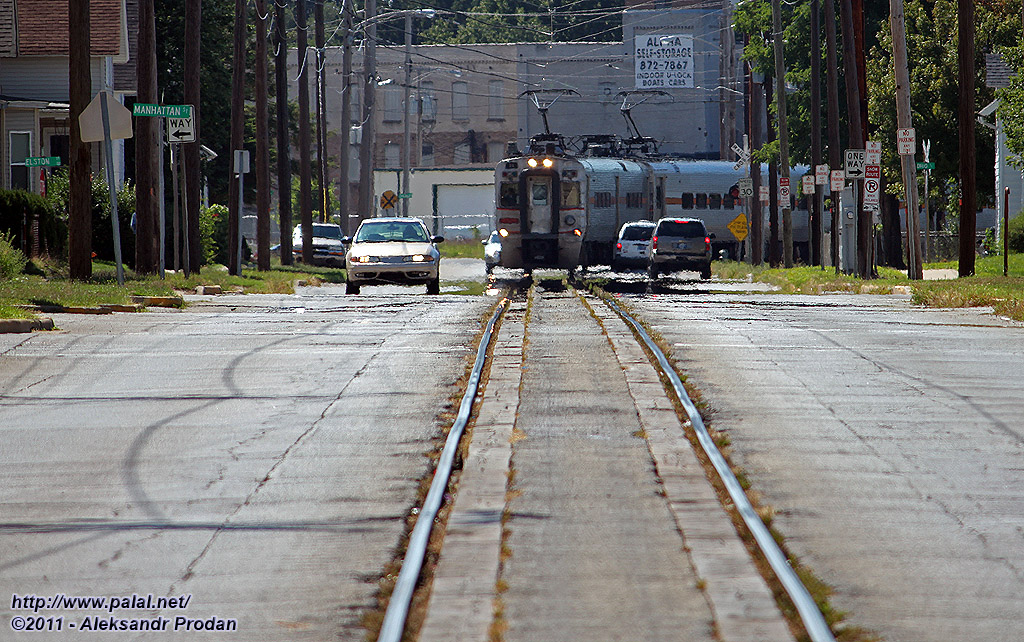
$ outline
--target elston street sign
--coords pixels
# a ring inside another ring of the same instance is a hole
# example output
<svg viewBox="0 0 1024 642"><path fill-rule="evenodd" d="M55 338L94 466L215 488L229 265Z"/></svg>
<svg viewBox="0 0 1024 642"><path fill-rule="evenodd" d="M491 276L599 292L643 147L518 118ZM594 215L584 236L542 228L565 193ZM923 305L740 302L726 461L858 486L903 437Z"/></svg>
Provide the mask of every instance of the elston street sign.
<svg viewBox="0 0 1024 642"><path fill-rule="evenodd" d="M53 167L61 165L61 159L57 156L52 156L48 157L27 157L24 163L26 167Z"/></svg>
<svg viewBox="0 0 1024 642"><path fill-rule="evenodd" d="M192 105L162 105L139 103L134 103L132 114L134 116L188 118L192 118Z"/></svg>

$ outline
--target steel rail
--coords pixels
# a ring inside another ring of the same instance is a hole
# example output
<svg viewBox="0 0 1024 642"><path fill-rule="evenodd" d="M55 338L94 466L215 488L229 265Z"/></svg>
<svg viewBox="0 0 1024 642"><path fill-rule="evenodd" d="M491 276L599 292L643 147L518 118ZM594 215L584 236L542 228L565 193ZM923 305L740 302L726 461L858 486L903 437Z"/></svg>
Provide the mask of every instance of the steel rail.
<svg viewBox="0 0 1024 642"><path fill-rule="evenodd" d="M400 642L417 582L421 571L434 521L440 508L448 484L459 443L469 420L495 324L507 308L509 301L506 297L498 306L488 323L478 349L475 362L456 418L449 432L435 471L431 485L409 539L406 554L388 605L377 640L379 642Z"/></svg>
<svg viewBox="0 0 1024 642"><path fill-rule="evenodd" d="M664 374L669 378L680 402L686 410L699 442L726 488L735 507L776 575L792 600L810 637L813 642L836 642L834 637L819 608L791 566L775 540L750 503L742 487L708 432L696 407L688 395L680 378L663 353L640 323L613 301L605 300L606 304L631 325L657 359Z"/></svg>

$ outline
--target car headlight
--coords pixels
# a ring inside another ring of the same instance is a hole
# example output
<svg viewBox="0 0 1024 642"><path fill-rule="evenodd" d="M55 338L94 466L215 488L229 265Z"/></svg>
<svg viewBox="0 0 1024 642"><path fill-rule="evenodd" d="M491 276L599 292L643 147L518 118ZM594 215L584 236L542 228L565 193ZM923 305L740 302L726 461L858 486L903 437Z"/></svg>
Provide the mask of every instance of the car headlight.
<svg viewBox="0 0 1024 642"><path fill-rule="evenodd" d="M351 259L352 263L372 263L379 262L379 258L374 256L362 255L364 256L356 256Z"/></svg>
<svg viewBox="0 0 1024 642"><path fill-rule="evenodd" d="M433 262L434 258L430 255L417 254L415 255L406 256L405 259L406 261L415 262Z"/></svg>

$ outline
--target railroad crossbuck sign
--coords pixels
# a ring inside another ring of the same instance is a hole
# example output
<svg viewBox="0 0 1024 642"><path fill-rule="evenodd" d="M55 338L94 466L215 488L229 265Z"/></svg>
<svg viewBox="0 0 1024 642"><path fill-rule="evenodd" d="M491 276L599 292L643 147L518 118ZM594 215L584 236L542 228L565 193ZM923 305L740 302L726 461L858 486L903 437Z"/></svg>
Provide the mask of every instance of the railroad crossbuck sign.
<svg viewBox="0 0 1024 642"><path fill-rule="evenodd" d="M387 190L381 195L380 202L381 209L392 209L396 207L398 196L391 190Z"/></svg>
<svg viewBox="0 0 1024 642"><path fill-rule="evenodd" d="M748 223L745 214L741 213L727 225L728 228L739 241L743 241L748 236Z"/></svg>

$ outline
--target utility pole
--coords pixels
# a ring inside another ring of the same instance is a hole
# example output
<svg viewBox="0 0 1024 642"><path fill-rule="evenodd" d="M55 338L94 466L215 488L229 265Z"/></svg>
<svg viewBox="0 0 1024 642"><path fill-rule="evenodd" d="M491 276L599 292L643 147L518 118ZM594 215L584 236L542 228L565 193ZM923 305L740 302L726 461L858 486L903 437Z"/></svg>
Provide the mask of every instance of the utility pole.
<svg viewBox="0 0 1024 642"><path fill-rule="evenodd" d="M246 38L246 0L235 0L235 14L233 51L230 143L233 159L235 150L241 150L243 145L244 123L245 42ZM228 262L229 274L241 275L241 267L237 253L234 249L240 246L241 230L240 226L242 214L240 207L239 181L229 180L229 243Z"/></svg>
<svg viewBox="0 0 1024 642"><path fill-rule="evenodd" d="M374 187L373 165L375 141L376 34L377 0L365 0L365 35L363 109L360 150L359 193L357 215L361 218L373 215L376 210Z"/></svg>
<svg viewBox="0 0 1024 642"><path fill-rule="evenodd" d="M91 205L91 152L89 144L82 142L79 116L91 100L90 39L90 0L69 0L69 24L77 27L69 30L70 155L69 270L70 278L74 280L85 280L92 276L91 240L92 234Z"/></svg>
<svg viewBox="0 0 1024 642"><path fill-rule="evenodd" d="M769 229L768 260L771 267L776 268L781 265L778 211L778 161L773 158L769 163L768 171L769 191ZM763 89L765 98L767 133L767 143L771 143L776 139L775 126L769 107L773 101L772 78L770 74L766 74L763 83Z"/></svg>
<svg viewBox="0 0 1024 642"><path fill-rule="evenodd" d="M775 71L777 87L777 105L780 151L779 165L785 185L789 185L790 173L788 143L788 128L786 106L785 71L783 47L783 37L780 0L772 0L773 28L773 45L775 57ZM783 200L782 205L783 245L784 265L787 269L793 267L793 238L791 212L791 198L780 190L780 196Z"/></svg>
<svg viewBox="0 0 1024 642"><path fill-rule="evenodd" d="M135 124L136 162L136 244L135 253L136 271L143 274L151 274L157 272L158 249L156 243L158 199L163 197L156 193L157 180L163 151L158 147L157 130L165 123L163 118L137 118ZM139 16L138 45L136 65L138 100L143 103L154 104L158 103L154 0L139 0L138 7ZM114 159L105 159L109 164Z"/></svg>
<svg viewBox="0 0 1024 642"><path fill-rule="evenodd" d="M405 61L404 104L403 156L401 192L407 194L411 192L410 182L411 152L411 132L410 111L412 73L411 69L412 23L413 14L407 13L404 20L405 34ZM402 216L407 217L410 197L402 198L400 194Z"/></svg>
<svg viewBox="0 0 1024 642"><path fill-rule="evenodd" d="M975 41L974 36L974 9L972 0L958 0L958 25L959 107L958 111L959 127L959 170L961 181L961 196L959 242L959 277L972 276L975 272L976 187L975 117L974 110L975 91L974 76Z"/></svg>
<svg viewBox="0 0 1024 642"><path fill-rule="evenodd" d="M861 118L862 114L859 84L856 80L858 78L856 42L854 33L852 0L841 0L841 24L843 35L844 61L844 74L846 81L849 130L849 149L864 149L865 136ZM857 251L857 272L863 278L867 278L871 275L870 252L870 241L871 217L862 209L860 183L855 180L852 189L858 218Z"/></svg>
<svg viewBox="0 0 1024 642"><path fill-rule="evenodd" d="M339 195L341 226L344 235L348 235L355 230L350 229L351 195L350 183L351 155L351 147L350 138L352 130L352 123L351 112L353 85L351 81L352 77L352 11L349 0L343 0L342 12L343 30L342 77L342 100L340 170Z"/></svg>
<svg viewBox="0 0 1024 642"><path fill-rule="evenodd" d="M819 9L819 0L811 0L810 30L810 54L811 90L810 101L811 149L811 171L813 172L822 161L821 136L821 82L820 61L821 55ZM812 265L823 266L822 253L823 225L822 214L822 194L825 186L817 186L812 196L812 206L810 212L810 260Z"/></svg>
<svg viewBox="0 0 1024 642"><path fill-rule="evenodd" d="M837 40L834 4L835 0L824 0L825 4L824 18L826 26L826 66L827 88L827 124L829 140L829 163L831 171L841 168L841 154L839 132L838 68L837 55ZM831 202L832 206L831 221L831 252L832 262L837 274L840 270L839 244L840 214L839 201L841 194L832 193Z"/></svg>
<svg viewBox="0 0 1024 642"><path fill-rule="evenodd" d="M287 43L285 5L280 2L275 2L275 93L277 164L278 207L280 237L280 252L282 265L292 265L293 259L292 248L291 173L291 160L290 156L287 63L288 48Z"/></svg>
<svg viewBox="0 0 1024 642"><path fill-rule="evenodd" d="M257 233L256 243L257 251L257 268L262 271L270 270L270 202L269 169L269 126L267 83L267 19L269 18L266 0L256 0L256 24L257 28L255 52L255 100L256 116L255 131L256 137L255 164L257 195L256 199Z"/></svg>
<svg viewBox="0 0 1024 642"><path fill-rule="evenodd" d="M893 45L893 59L895 71L897 118L899 129L913 128L910 101L910 83L908 65L903 0L890 0L890 22ZM900 154L907 212L909 270L908 275L910 279L922 279L921 248L918 221L918 200L915 155Z"/></svg>
<svg viewBox="0 0 1024 642"><path fill-rule="evenodd" d="M763 261L763 205L760 199L761 171L759 162L751 157L750 166L750 174L753 186L753 196L751 200L751 265L761 265ZM753 78L753 68L747 62L748 74L747 92L749 96L748 125L748 133L751 143L751 149L759 149L761 145L761 102L763 94L755 84Z"/></svg>
<svg viewBox="0 0 1024 642"><path fill-rule="evenodd" d="M297 40L297 57L300 69L298 79L299 125L300 205L300 219L302 235L302 261L308 265L312 263L313 257L312 238L311 182L310 153L309 100L308 69L309 64L307 31L308 27L306 8L306 0L297 0L295 13Z"/></svg>
<svg viewBox="0 0 1024 642"><path fill-rule="evenodd" d="M326 104L324 72L325 66L324 54L326 45L324 27L323 0L314 0L314 12L316 55L316 114L317 154L320 220L326 222L330 220L329 203L329 190L326 180Z"/></svg>
<svg viewBox="0 0 1024 642"><path fill-rule="evenodd" d="M202 257L199 223L200 219L201 193L200 167L201 113L200 55L201 51L201 12L202 0L185 0L184 83L184 102L191 105L195 126L196 142L181 144L184 164L185 188L184 204L186 224L184 233L188 250L184 261L186 273L199 270ZM178 189L177 183L174 189Z"/></svg>

